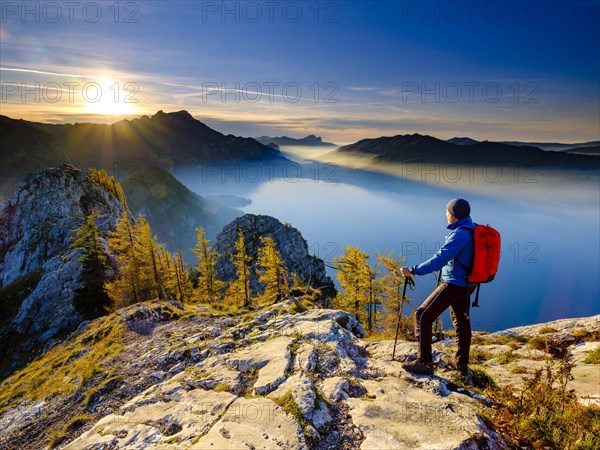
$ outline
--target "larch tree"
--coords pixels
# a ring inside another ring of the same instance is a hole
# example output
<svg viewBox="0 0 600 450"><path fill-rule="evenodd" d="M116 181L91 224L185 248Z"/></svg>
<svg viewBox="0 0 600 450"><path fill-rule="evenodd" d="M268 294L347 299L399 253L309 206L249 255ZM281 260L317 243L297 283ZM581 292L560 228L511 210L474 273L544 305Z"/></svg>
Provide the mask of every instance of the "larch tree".
<svg viewBox="0 0 600 450"><path fill-rule="evenodd" d="M289 281L287 275L287 270L281 258L280 252L276 249L274 239L267 237L261 237L260 240L261 245L258 251L257 265L258 281L264 285L264 289L262 297L265 301L270 301L274 303L281 300L289 291Z"/></svg>
<svg viewBox="0 0 600 450"><path fill-rule="evenodd" d="M338 271L337 277L340 283L341 290L334 300L334 305L338 308L352 312L358 320L367 325L372 330L375 319L377 303L377 297L379 286L377 276L377 269L371 267L368 261L370 255L356 247L348 246L344 254L333 260L334 266Z"/></svg>
<svg viewBox="0 0 600 450"><path fill-rule="evenodd" d="M197 275L196 286L193 291L193 299L202 302L212 302L220 300L222 297L225 283L217 278L216 264L220 254L209 246L210 242L206 237L204 228L196 228L197 238L197 243L192 252L198 259L195 269Z"/></svg>
<svg viewBox="0 0 600 450"><path fill-rule="evenodd" d="M139 272L140 285L139 289L146 298L156 297L163 300L167 298L163 282L163 275L159 265L157 253L160 248L160 244L158 244L156 236L152 236L150 225L145 218L139 217L135 226L137 232L137 236L135 248L138 254L137 258L139 262L140 274Z"/></svg>
<svg viewBox="0 0 600 450"><path fill-rule="evenodd" d="M115 307L120 307L139 302L141 299L139 293L140 286L138 253L136 250L136 244L137 236L136 231L131 223L127 212L124 212L117 223L115 231L111 232L108 241L108 246L112 253L116 255L118 270L118 275L115 279L105 283L105 288Z"/></svg>
<svg viewBox="0 0 600 450"><path fill-rule="evenodd" d="M237 305L242 303L242 307L247 308L250 304L250 299L251 295L250 290L250 267L251 257L248 255L242 230L238 228L238 237L235 242L235 253L230 255L231 261L236 270L236 279L230 283L227 293L230 301Z"/></svg>
<svg viewBox="0 0 600 450"><path fill-rule="evenodd" d="M382 265L385 272L381 280L382 292L382 298L384 317L383 328L387 331L393 330L399 320L403 319L403 311L404 305L409 303L409 298L403 298L404 275L402 275L401 268L405 261L401 256L394 257L391 252L386 255L378 254L378 260Z"/></svg>

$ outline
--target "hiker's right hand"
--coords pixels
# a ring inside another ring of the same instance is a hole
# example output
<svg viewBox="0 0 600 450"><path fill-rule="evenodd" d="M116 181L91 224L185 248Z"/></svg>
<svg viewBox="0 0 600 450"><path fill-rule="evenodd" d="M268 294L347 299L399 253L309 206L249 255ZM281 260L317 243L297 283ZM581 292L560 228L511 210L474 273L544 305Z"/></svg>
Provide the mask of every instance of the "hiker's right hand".
<svg viewBox="0 0 600 450"><path fill-rule="evenodd" d="M414 275L410 270L410 267L405 266L401 268L402 275L406 277L410 277Z"/></svg>

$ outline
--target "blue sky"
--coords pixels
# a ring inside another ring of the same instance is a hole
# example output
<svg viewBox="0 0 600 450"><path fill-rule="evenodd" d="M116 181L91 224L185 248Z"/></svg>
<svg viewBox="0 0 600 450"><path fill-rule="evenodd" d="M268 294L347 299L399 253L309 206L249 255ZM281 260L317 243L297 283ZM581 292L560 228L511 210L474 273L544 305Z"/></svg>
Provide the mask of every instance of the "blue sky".
<svg viewBox="0 0 600 450"><path fill-rule="evenodd" d="M576 142L600 139L600 1L580 1L399 1L160 2L80 2L71 9L64 2L2 2L0 37L0 73L2 84L1 114L35 120L57 122L92 121L113 122L121 118L184 109L221 132L247 136L320 134L327 140L340 143L353 142L361 138L417 132L441 137L468 136L480 139Z"/></svg>

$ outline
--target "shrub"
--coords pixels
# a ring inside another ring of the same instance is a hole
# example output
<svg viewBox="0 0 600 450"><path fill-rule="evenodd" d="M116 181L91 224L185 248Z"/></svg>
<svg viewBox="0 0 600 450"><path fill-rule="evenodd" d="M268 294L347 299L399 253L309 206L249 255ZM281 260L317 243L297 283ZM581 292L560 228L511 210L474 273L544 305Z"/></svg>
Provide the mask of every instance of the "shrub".
<svg viewBox="0 0 600 450"><path fill-rule="evenodd" d="M496 409L489 419L509 443L516 448L532 448L591 449L600 448L600 409L596 406L585 406L580 404L573 393L567 389L567 385L573 378L571 374L572 364L563 359L555 368L549 361L545 368L537 370L524 380L522 389L518 390L511 386L486 390L487 394L502 407Z"/></svg>

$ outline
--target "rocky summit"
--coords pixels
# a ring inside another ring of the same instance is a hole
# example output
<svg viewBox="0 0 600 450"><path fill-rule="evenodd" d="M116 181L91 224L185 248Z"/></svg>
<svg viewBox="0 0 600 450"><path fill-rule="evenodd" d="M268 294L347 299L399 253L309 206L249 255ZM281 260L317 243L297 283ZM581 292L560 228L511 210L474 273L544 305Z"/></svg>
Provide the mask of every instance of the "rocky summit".
<svg viewBox="0 0 600 450"><path fill-rule="evenodd" d="M247 251L252 260L256 261L261 237L268 237L272 238L290 274L294 273L305 283L315 288L324 288L325 293L333 290L333 282L326 272L323 260L315 256L310 255L307 242L299 231L289 224L285 224L273 217L264 215L245 214L226 225L217 237L215 249L222 255L218 262L219 277L226 282L235 279L235 268L228 255L236 252L234 244L238 236L238 230L241 230L244 236ZM255 294L260 291L258 280L254 269L250 278L250 287Z"/></svg>
<svg viewBox="0 0 600 450"><path fill-rule="evenodd" d="M315 308L292 297L264 309L233 317L211 315L205 307L174 302L150 302L134 305L92 322L18 374L0 384L0 449L41 449L47 446L69 450L154 449L493 449L509 448L502 438L487 426L482 413L492 404L485 396L452 381L456 371L440 367L434 376L414 376L401 369L402 361L416 357L416 343L399 341L397 360L391 361L393 341L366 341L364 330L351 313L337 310ZM600 316L580 322L559 332L594 331ZM448 338L434 345L436 362L451 349L454 341ZM598 342L572 345L577 364ZM527 353L523 348L520 360L537 360L544 355ZM597 377L575 380L590 387L599 385ZM480 346L503 353L497 344L480 342ZM501 366L491 358L490 366Z"/></svg>
<svg viewBox="0 0 600 450"><path fill-rule="evenodd" d="M65 165L27 177L22 181L14 195L0 206L0 303L2 307L0 318L0 355L2 359L2 372L12 369L19 362L14 358L21 350L26 353L49 343L53 338L76 328L82 319L73 306L75 291L80 285L81 266L78 262L79 253L72 251L70 241L74 230L83 224L86 216L94 210L98 211L97 226L104 232L114 228L117 219L124 211L123 203L103 186L98 185L83 172L69 165Z"/></svg>

